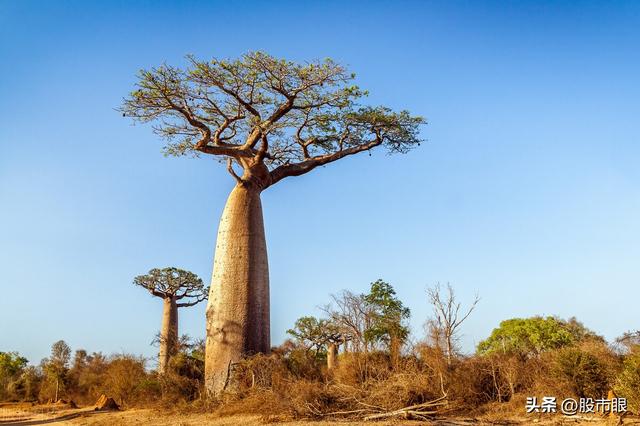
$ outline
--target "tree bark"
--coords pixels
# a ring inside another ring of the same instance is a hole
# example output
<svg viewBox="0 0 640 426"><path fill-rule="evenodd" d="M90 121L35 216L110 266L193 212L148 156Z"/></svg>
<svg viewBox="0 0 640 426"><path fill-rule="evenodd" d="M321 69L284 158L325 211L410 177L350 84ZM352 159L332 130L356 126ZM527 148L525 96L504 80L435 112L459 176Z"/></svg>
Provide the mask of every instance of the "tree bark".
<svg viewBox="0 0 640 426"><path fill-rule="evenodd" d="M390 355L391 366L394 371L398 369L400 359L401 341L396 335L392 335L390 339L389 347Z"/></svg>
<svg viewBox="0 0 640 426"><path fill-rule="evenodd" d="M337 364L338 346L336 343L331 342L328 344L327 351L327 370L330 372L335 368Z"/></svg>
<svg viewBox="0 0 640 426"><path fill-rule="evenodd" d="M165 297L163 300L163 316L160 337L159 365L158 370L161 375L167 372L169 361L177 352L178 338L178 310L176 300L174 297Z"/></svg>
<svg viewBox="0 0 640 426"><path fill-rule="evenodd" d="M257 353L268 353L270 349L270 332L269 287L267 254L260 196L260 190L252 186L239 184L232 191L225 206L219 226L214 260L213 273L207 309L207 332L205 366L205 385L208 395L217 396L233 382L232 374L234 365L245 356Z"/></svg>
<svg viewBox="0 0 640 426"><path fill-rule="evenodd" d="M450 330L446 330L445 332L446 340L446 355L447 365L450 367L452 363L452 358L453 354L452 353L453 351L452 334Z"/></svg>

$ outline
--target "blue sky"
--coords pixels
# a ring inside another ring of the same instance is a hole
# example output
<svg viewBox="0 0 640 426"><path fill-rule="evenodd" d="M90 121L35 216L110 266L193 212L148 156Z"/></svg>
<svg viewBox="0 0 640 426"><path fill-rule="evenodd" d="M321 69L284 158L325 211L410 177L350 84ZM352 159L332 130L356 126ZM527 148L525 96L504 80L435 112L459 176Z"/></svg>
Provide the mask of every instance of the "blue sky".
<svg viewBox="0 0 640 426"><path fill-rule="evenodd" d="M430 312L424 289L438 282L451 282L463 304L478 293L483 300L463 328L462 348L469 352L503 319L536 315L574 316L609 339L640 326L637 312L640 278L640 153L638 119L640 111L640 5L636 2L513 1L371 2L124 2L0 1L0 246L0 351L17 350L37 364L55 340L64 339L75 349L155 355L156 348L149 345L160 324L161 302L131 284L133 277L155 267L174 265L193 271L209 281L218 219L234 180L212 159L163 158L160 142L148 126L134 125L115 111L134 84L137 70L165 62L180 65L189 52L201 57L235 57L252 49L295 60L333 57L358 73L358 84L371 91L369 102L408 109L429 119L422 136L429 142L407 155L389 157L380 152L354 157L269 188L263 195L271 274L272 344L279 344L296 318L313 313L339 290L365 291L372 280L386 279L412 311L412 326L417 338ZM204 304L181 312L181 332L197 337L204 335Z"/></svg>

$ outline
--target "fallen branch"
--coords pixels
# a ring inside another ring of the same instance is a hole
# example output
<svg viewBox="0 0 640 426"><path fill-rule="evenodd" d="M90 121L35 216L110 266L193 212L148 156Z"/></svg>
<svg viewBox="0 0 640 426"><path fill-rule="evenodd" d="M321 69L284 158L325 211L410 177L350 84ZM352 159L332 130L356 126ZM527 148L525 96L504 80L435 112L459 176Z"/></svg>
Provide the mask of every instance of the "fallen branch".
<svg viewBox="0 0 640 426"><path fill-rule="evenodd" d="M364 421L377 420L392 417L400 416L408 419L413 418L420 420L428 420L428 416L435 415L438 411L433 409L440 406L447 405L449 401L446 401L447 396L445 395L437 399L427 402L410 406L387 412L371 414L364 417Z"/></svg>
<svg viewBox="0 0 640 426"><path fill-rule="evenodd" d="M343 415L356 414L374 411L371 409L358 409L356 410L342 411L338 411L326 413L321 414L321 416L326 416Z"/></svg>

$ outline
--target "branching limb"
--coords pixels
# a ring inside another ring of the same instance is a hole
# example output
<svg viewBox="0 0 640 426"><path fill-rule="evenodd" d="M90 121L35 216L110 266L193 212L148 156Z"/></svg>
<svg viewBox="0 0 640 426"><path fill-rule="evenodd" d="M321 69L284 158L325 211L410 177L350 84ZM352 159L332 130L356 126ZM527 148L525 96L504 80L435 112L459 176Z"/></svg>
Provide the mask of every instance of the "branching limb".
<svg viewBox="0 0 640 426"><path fill-rule="evenodd" d="M184 69L163 65L140 73L137 87L124 102L121 110L123 114L141 122L155 122L154 131L167 141L164 151L168 155L190 155L202 153L232 158L245 168L243 179L254 182L263 189L288 176L296 176L350 155L381 146L391 153L405 153L419 143L418 128L425 121L404 111L396 112L384 107L364 107L357 103L367 92L349 83L355 78L344 67L330 60L299 64L272 57L262 52L251 52L238 59L203 61L188 56L190 66ZM239 177L230 169L230 173L237 182Z"/></svg>
<svg viewBox="0 0 640 426"><path fill-rule="evenodd" d="M373 140L358 146L356 146L329 154L314 157L302 162L294 164L280 166L271 172L272 184L273 184L287 177L294 176L298 176L309 172L319 166L325 165L338 160L347 156L355 154L374 148L383 142L377 138Z"/></svg>
<svg viewBox="0 0 640 426"><path fill-rule="evenodd" d="M227 162L227 170L232 176L236 181L238 184L242 185L243 183L242 179L236 173L233 168L233 159L228 157Z"/></svg>
<svg viewBox="0 0 640 426"><path fill-rule="evenodd" d="M164 299L169 298L176 300L189 300L178 304L178 306L192 306L204 300L208 297L209 288L204 286L202 281L198 276L191 272L176 268L166 268L162 269L154 268L148 274L138 276L134 278L134 284L142 287L146 289L154 296L159 297Z"/></svg>

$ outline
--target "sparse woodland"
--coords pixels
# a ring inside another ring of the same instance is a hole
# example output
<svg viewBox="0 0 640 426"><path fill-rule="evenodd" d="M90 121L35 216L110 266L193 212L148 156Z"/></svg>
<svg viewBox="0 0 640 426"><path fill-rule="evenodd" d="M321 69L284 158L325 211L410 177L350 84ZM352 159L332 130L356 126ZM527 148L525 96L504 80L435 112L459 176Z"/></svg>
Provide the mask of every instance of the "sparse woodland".
<svg viewBox="0 0 640 426"><path fill-rule="evenodd" d="M411 330L407 324L412 314L389 283L377 279L363 295L346 290L327 297L327 305L298 319L287 332L289 339L277 347L271 347L269 272L260 194L274 185L346 158L373 151L404 155L420 145L424 119L407 111L365 104L366 92L353 83L355 75L333 60L296 63L253 51L234 60L201 60L188 56L186 68L164 65L139 72L135 89L124 100L119 112L136 122L153 124L153 131L165 141L164 153L169 156L212 156L225 164L234 183L218 228L211 287L206 287L194 273L174 268L154 269L133 279L135 284L164 302L158 361L129 354L108 355L70 347L62 340L53 344L50 356L37 365L14 352L0 352L0 401L68 401L91 406L101 394L110 396L123 408L151 406L217 412L222 415L255 413L276 418L346 419L373 420L393 418L427 419L435 415L523 415L527 396L566 398L605 398L612 393L627 399L629 412L640 412L640 332L629 332L610 343L574 318L539 317L506 319L479 343L473 354L462 353L459 342L464 325L472 321L479 298L460 302L451 285L427 288L421 310L432 312L422 331ZM194 340L179 334L178 310L206 301L206 335Z"/></svg>
<svg viewBox="0 0 640 426"><path fill-rule="evenodd" d="M421 336L411 336L407 324L410 314L389 283L379 280L373 283L368 294L357 294L347 291L331 296L321 315L301 317L288 331L289 339L266 355L262 354L247 357L233 366L234 383L220 398L206 398L204 390L204 343L182 336L164 374L154 368L155 362L135 355L90 353L82 349L72 350L64 341L54 342L50 356L35 366L16 353L0 353L0 398L4 401L35 401L72 400L79 404L90 405L102 394L110 395L123 407L182 407L189 410L217 411L221 414L256 413L285 418L343 418L374 419L401 414L403 418L425 418L434 413L468 415L493 413L497 415L523 414L526 396L540 396L605 398L610 390L628 399L629 411L636 414L640 409L640 332L627 332L614 342L608 342L573 318L566 320L550 317L516 318L503 321L478 346L475 354L467 355L460 353L457 342L465 322L473 320L473 310L479 299L466 304L458 301L453 288L436 286L425 293L424 306L433 312Z"/></svg>

